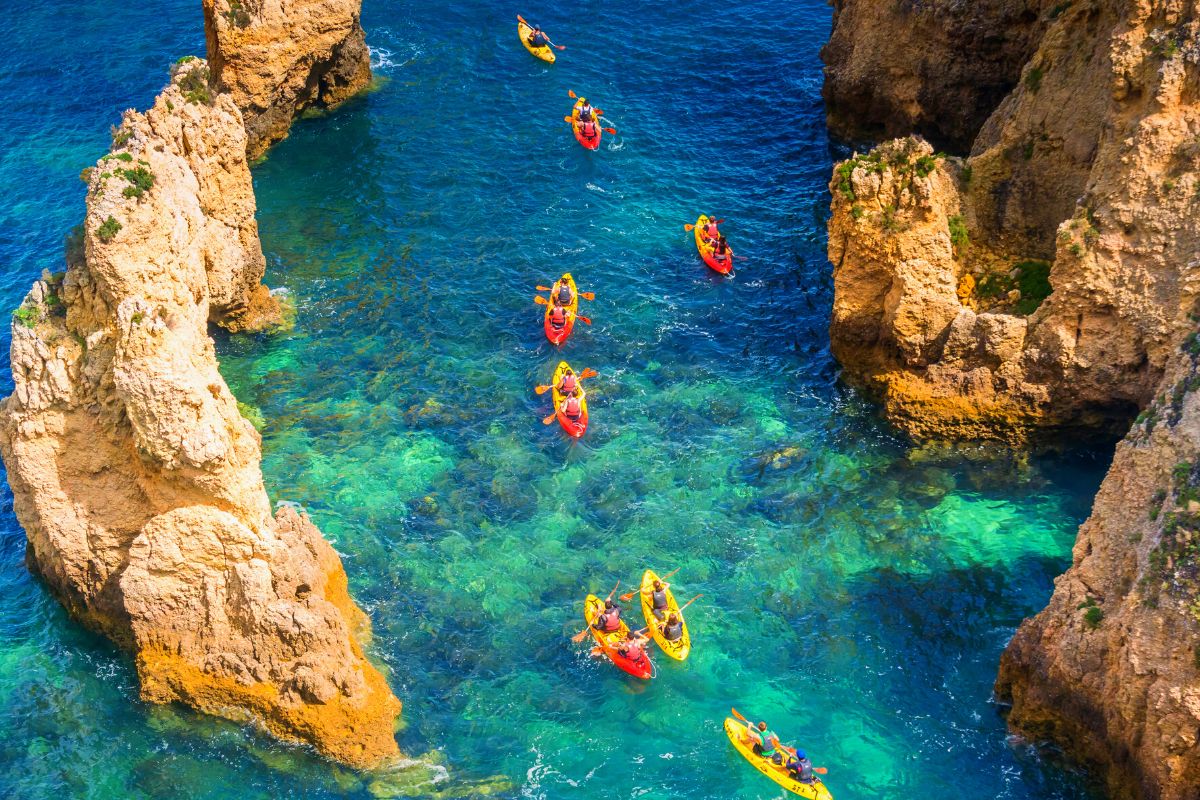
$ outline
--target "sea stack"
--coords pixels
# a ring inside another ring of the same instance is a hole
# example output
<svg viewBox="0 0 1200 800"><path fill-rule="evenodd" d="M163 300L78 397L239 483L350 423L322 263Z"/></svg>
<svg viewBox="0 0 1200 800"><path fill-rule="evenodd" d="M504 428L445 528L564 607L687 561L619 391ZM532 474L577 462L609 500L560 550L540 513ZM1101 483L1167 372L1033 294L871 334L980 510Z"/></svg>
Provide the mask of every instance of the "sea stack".
<svg viewBox="0 0 1200 800"><path fill-rule="evenodd" d="M881 398L888 418L917 438L998 439L1025 446L1065 434L1128 432L1077 541L1072 568L1059 579L1047 609L1022 625L1005 655L997 690L1012 706L1010 724L1033 739L1049 738L1102 771L1115 798L1200 798L1200 562L1194 542L1200 536L1197 405L1197 322L1200 318L1200 230L1195 209L1200 177L1200 22L1194 2L1108 0L1086 3L1012 2L895 4L878 0L838 1L832 39L824 51L830 123L843 134L919 132L952 152L947 155L916 136L885 142L834 167L828 253L834 266L833 350L851 379ZM964 38L947 45L945 31L960 31ZM983 41L983 58L963 41Z"/></svg>
<svg viewBox="0 0 1200 800"><path fill-rule="evenodd" d="M235 330L267 329L278 320L278 307L262 283L264 260L258 236L248 154L254 151L235 96L218 91L207 61L185 56L172 69L169 83L145 112L126 111L109 152L87 171L87 216L69 245L66 270L38 280L13 318L11 358L15 392L0 405L0 444L19 519L27 534L27 564L77 619L106 634L135 655L142 697L153 702L181 701L207 713L258 723L281 738L310 744L328 757L365 769L398 753L392 727L401 705L361 648L370 624L350 597L340 558L307 517L286 506L273 515L260 468L260 440L219 373L209 322ZM277 43L288 52L307 49L302 41ZM273 28L276 34L303 32L301 28Z"/></svg>

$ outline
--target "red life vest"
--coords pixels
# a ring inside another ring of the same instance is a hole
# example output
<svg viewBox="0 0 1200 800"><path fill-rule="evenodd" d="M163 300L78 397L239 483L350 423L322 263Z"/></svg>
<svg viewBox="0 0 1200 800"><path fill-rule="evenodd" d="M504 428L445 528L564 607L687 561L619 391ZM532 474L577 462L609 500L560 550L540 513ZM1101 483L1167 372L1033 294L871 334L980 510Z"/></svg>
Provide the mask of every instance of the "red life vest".
<svg viewBox="0 0 1200 800"><path fill-rule="evenodd" d="M601 621L604 632L615 632L620 629L620 610L617 608L613 608L602 613L600 620Z"/></svg>
<svg viewBox="0 0 1200 800"><path fill-rule="evenodd" d="M584 137L588 139L595 138L597 134L595 121L586 121L581 124L581 131Z"/></svg>
<svg viewBox="0 0 1200 800"><path fill-rule="evenodd" d="M718 230L717 223L710 221L705 228L705 232L708 237L715 240L718 236Z"/></svg>
<svg viewBox="0 0 1200 800"><path fill-rule="evenodd" d="M560 389L564 395L569 395L573 393L577 384L576 376L573 373L565 375L562 379Z"/></svg>
<svg viewBox="0 0 1200 800"><path fill-rule="evenodd" d="M551 323L556 327L562 327L566 321L566 311L560 306L556 306L551 309L550 317Z"/></svg>
<svg viewBox="0 0 1200 800"><path fill-rule="evenodd" d="M574 396L566 398L565 415L572 419L577 419L581 414L581 406L579 398Z"/></svg>

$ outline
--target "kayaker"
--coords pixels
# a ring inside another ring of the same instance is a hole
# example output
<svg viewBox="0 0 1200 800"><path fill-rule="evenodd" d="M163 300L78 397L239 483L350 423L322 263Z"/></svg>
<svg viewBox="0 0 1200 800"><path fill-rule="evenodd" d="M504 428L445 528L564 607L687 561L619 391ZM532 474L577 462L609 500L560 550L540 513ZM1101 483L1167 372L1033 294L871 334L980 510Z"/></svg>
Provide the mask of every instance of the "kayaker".
<svg viewBox="0 0 1200 800"><path fill-rule="evenodd" d="M582 413L582 408L578 390L577 390L565 398L562 404L561 409L564 415L570 420L575 421L581 417Z"/></svg>
<svg viewBox="0 0 1200 800"><path fill-rule="evenodd" d="M589 121L593 120L594 114L594 108L586 98L582 98L578 108L578 117L580 121Z"/></svg>
<svg viewBox="0 0 1200 800"><path fill-rule="evenodd" d="M567 312L565 308L556 302L551 309L549 316L552 327L560 329L565 326L567 319Z"/></svg>
<svg viewBox="0 0 1200 800"><path fill-rule="evenodd" d="M597 123L593 120L589 120L585 121L581 120L579 124L581 135L586 139L595 139L598 135Z"/></svg>
<svg viewBox="0 0 1200 800"><path fill-rule="evenodd" d="M542 31L539 25L534 25L528 41L532 47L540 47L549 46L550 40Z"/></svg>
<svg viewBox="0 0 1200 800"><path fill-rule="evenodd" d="M571 368L567 368L564 373L557 388L559 392L565 396L573 395L578 384L577 377Z"/></svg>
<svg viewBox="0 0 1200 800"><path fill-rule="evenodd" d="M793 779L799 782L807 784L812 784L816 782L812 763L807 757L805 751L796 748L794 755L790 755L785 765L785 767Z"/></svg>
<svg viewBox="0 0 1200 800"><path fill-rule="evenodd" d="M758 721L757 726L752 723L747 723L747 728L751 735L751 739L755 740L752 749L756 754L772 761L777 764L781 763L781 755L778 750L779 740L777 736L773 731L769 730L765 721Z"/></svg>
<svg viewBox="0 0 1200 800"><path fill-rule="evenodd" d="M564 281L559 283L558 290L556 296L556 301L565 306L569 306L574 298L570 285Z"/></svg>
<svg viewBox="0 0 1200 800"><path fill-rule="evenodd" d="M649 640L642 632L632 633L632 634L618 645L617 652L624 657L632 661L641 661L645 655L645 645Z"/></svg>
<svg viewBox="0 0 1200 800"><path fill-rule="evenodd" d="M605 600L605 609L597 618L593 625L596 630L607 633L611 633L620 630L620 618L621 610L619 606L610 599Z"/></svg>
<svg viewBox="0 0 1200 800"><path fill-rule="evenodd" d="M668 606L668 601L666 591L671 585L656 579L649 591L652 601L652 609L657 619L661 620L665 617ZM642 593L646 593L645 588Z"/></svg>
<svg viewBox="0 0 1200 800"><path fill-rule="evenodd" d="M718 229L718 224L715 219L711 218L710 217L703 230L703 234L710 243L714 243L721 237Z"/></svg>
<svg viewBox="0 0 1200 800"><path fill-rule="evenodd" d="M676 613L671 612L668 617L666 623L662 628L662 633L665 639L672 642L677 641L682 637L683 629L683 623Z"/></svg>
<svg viewBox="0 0 1200 800"><path fill-rule="evenodd" d="M714 244L713 255L714 259L719 262L724 262L728 260L730 256L730 249L724 235L719 235Z"/></svg>

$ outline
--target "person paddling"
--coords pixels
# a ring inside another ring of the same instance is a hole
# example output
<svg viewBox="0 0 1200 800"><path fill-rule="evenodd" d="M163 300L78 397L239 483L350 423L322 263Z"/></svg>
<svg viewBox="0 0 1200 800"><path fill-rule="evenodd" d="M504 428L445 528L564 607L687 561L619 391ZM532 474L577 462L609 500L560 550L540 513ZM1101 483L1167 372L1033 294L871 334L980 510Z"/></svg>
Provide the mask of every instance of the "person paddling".
<svg viewBox="0 0 1200 800"><path fill-rule="evenodd" d="M727 262L731 255L731 251L726 241L726 237L722 234L716 240L713 247L713 257L717 262L722 263Z"/></svg>
<svg viewBox="0 0 1200 800"><path fill-rule="evenodd" d="M644 594L648 593L652 601L652 609L656 618L660 620L664 619L668 606L668 601L666 591L671 585L658 579L654 579L652 587L645 587L641 590Z"/></svg>
<svg viewBox="0 0 1200 800"><path fill-rule="evenodd" d="M594 119L584 120L581 118L579 122L580 133L586 140L595 140L598 136L598 125Z"/></svg>
<svg viewBox="0 0 1200 800"><path fill-rule="evenodd" d="M534 25L528 40L530 45L535 48L542 47L550 46L550 41L541 29L539 25Z"/></svg>
<svg viewBox="0 0 1200 800"><path fill-rule="evenodd" d="M794 780L807 784L814 784L816 780L812 763L807 757L805 751L796 748L788 758L785 764L786 769Z"/></svg>
<svg viewBox="0 0 1200 800"><path fill-rule="evenodd" d="M621 610L620 606L610 599L605 600L605 611L604 609L593 624L593 628L604 633L612 633L620 630L621 623L620 618Z"/></svg>
<svg viewBox="0 0 1200 800"><path fill-rule="evenodd" d="M710 243L715 244L721 237L718 228L718 224L716 220L712 218L709 218L703 230L703 234Z"/></svg>
<svg viewBox="0 0 1200 800"><path fill-rule="evenodd" d="M641 661L645 656L645 645L649 640L644 631L632 633L617 646L617 652L624 657L635 662Z"/></svg>
<svg viewBox="0 0 1200 800"><path fill-rule="evenodd" d="M564 373L557 388L559 392L565 396L573 395L578 385L578 379L575 373L568 367Z"/></svg>
<svg viewBox="0 0 1200 800"><path fill-rule="evenodd" d="M668 617L666 623L662 628L663 637L668 641L675 642L682 638L683 630L683 625L682 621L676 613L671 612Z"/></svg>
<svg viewBox="0 0 1200 800"><path fill-rule="evenodd" d="M580 121L592 121L594 118L595 110L588 100L585 98L581 98L577 107L578 113L578 117Z"/></svg>
<svg viewBox="0 0 1200 800"><path fill-rule="evenodd" d="M549 316L551 326L556 329L560 329L564 327L567 321L567 310L561 305L556 302L550 311Z"/></svg>
<svg viewBox="0 0 1200 800"><path fill-rule="evenodd" d="M582 414L582 407L578 389L565 398L561 406L561 410L564 415L572 421L578 421Z"/></svg>
<svg viewBox="0 0 1200 800"><path fill-rule="evenodd" d="M569 306L575 298L569 283L560 280L555 298L560 305Z"/></svg>
<svg viewBox="0 0 1200 800"><path fill-rule="evenodd" d="M751 739L754 743L752 748L754 753L777 764L781 763L781 756L778 749L779 739L773 731L769 730L765 721L759 721L756 726L752 723L747 723L747 729L751 735Z"/></svg>

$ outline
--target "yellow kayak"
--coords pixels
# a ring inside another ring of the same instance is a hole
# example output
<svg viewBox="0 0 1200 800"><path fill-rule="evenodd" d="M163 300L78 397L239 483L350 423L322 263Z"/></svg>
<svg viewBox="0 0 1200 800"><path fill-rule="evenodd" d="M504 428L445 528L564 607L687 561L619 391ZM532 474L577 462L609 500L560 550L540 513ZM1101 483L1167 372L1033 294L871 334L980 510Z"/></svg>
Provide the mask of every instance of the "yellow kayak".
<svg viewBox="0 0 1200 800"><path fill-rule="evenodd" d="M817 780L812 784L807 784L794 780L783 766L774 764L771 760L755 755L744 724L731 717L726 717L724 724L725 732L735 747L755 768L789 792L810 800L832 800L832 796L821 781Z"/></svg>
<svg viewBox="0 0 1200 800"><path fill-rule="evenodd" d="M529 43L529 39L533 32L533 29L522 21L518 22L518 32L520 40L529 53L543 61L550 63L554 63L556 59L555 53L551 47L547 45L539 47L534 47Z"/></svg>
<svg viewBox="0 0 1200 800"><path fill-rule="evenodd" d="M562 428L571 436L575 438L582 437L586 430L588 423L588 412L586 394L581 383L577 383L577 390L580 401L581 412L580 417L574 420L568 417L562 409L562 405L565 398L558 388L566 371L571 368L567 362L561 361L553 374L551 383L552 389L552 398L556 416Z"/></svg>
<svg viewBox="0 0 1200 800"><path fill-rule="evenodd" d="M714 246L708 242L703 232L709 221L709 216L701 214L694 225L694 232L697 248L705 264L715 271L721 274L728 274L732 269L732 252L731 248L727 257L721 259L716 256Z"/></svg>
<svg viewBox="0 0 1200 800"><path fill-rule="evenodd" d="M672 658L682 661L686 659L690 653L690 635L678 604L669 587L665 590L668 606L662 621L654 615L652 595L654 581L661 579L649 568L643 575L640 594L642 611L648 628L654 640L665 654ZM661 629L670 613L676 613L683 624L682 636L673 642L665 638Z"/></svg>

